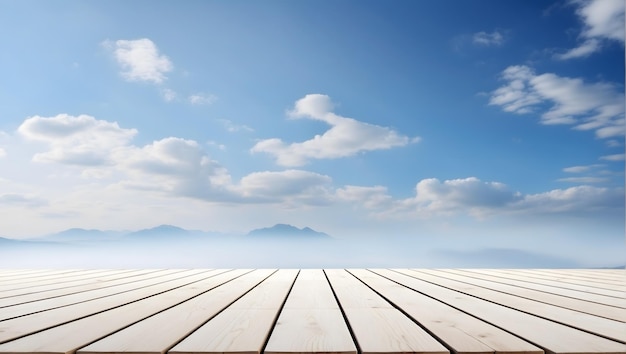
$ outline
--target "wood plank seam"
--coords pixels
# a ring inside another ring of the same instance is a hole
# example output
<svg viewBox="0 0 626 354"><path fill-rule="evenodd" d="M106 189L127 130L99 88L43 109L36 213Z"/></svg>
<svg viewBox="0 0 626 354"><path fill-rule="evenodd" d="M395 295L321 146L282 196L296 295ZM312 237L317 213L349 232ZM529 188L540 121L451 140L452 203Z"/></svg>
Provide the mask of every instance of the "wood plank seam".
<svg viewBox="0 0 626 354"><path fill-rule="evenodd" d="M82 348L86 347L102 339L112 335L136 324L147 319L181 304L216 288L225 284L242 276L250 273L255 270L251 270L246 272L224 282L210 288L204 291L189 298L157 311L146 317L141 318L126 325L114 331L97 338L84 344L81 348L77 348L69 354L74 354ZM224 272L218 273L208 277L189 283L180 286L154 295L162 294L168 291L174 290L179 288L185 286L208 279L215 276L227 273L234 270L231 269ZM137 300L140 301L153 296L150 296ZM128 304L133 303L137 301L127 303ZM169 347L165 352L169 351ZM108 309L110 310L114 308ZM101 311L100 313L105 311Z"/></svg>
<svg viewBox="0 0 626 354"><path fill-rule="evenodd" d="M152 284L148 284L140 287L126 290L115 293L99 296L91 298L85 300L77 301L73 303L51 307L49 307L43 310L34 311L29 313L24 314L7 318L0 319L0 322L9 320L30 315L43 312L60 308L74 305L91 301L121 294L156 285L161 284L168 281L164 281ZM151 279L158 278L158 277L150 277L141 280L147 280ZM134 282L130 280L130 282L119 284L117 285L124 285ZM43 301L50 298L32 301L31 302ZM5 307L15 306L19 304L15 304ZM56 296L59 297L66 295ZM176 274L175 272L171 274Z"/></svg>
<svg viewBox="0 0 626 354"><path fill-rule="evenodd" d="M344 310L343 307L338 298L334 288L333 289L332 284L328 278L328 277L325 270L322 270L326 279L328 283L334 298L337 303L342 316L354 343L357 351L357 354L362 354L362 351L355 334Z"/></svg>
<svg viewBox="0 0 626 354"><path fill-rule="evenodd" d="M621 307L617 306L587 299L582 298L571 295L566 295L558 293L535 289L524 286L519 285L515 285L516 287L545 293L564 297L577 300L585 301L591 303L619 308ZM481 280L486 280L494 283L506 285L512 285L503 281L488 279L481 278L472 274L463 274L462 276L474 279ZM454 273L444 269L439 269L438 271L449 274L459 275L461 274ZM564 289L576 292L581 292L580 290ZM420 271L417 269L411 269L414 271ZM603 296L608 296L606 295L600 295Z"/></svg>
<svg viewBox="0 0 626 354"><path fill-rule="evenodd" d="M45 292L48 291L66 289L74 286L64 286L62 287L54 288L38 291L26 293L22 293L17 295L6 296L4 297L0 297L0 299L4 299L8 298L21 296L28 295ZM186 270L182 269L171 273L169 274L174 274L178 273L183 272ZM153 277L149 278L147 279L152 279Z"/></svg>
<svg viewBox="0 0 626 354"><path fill-rule="evenodd" d="M468 296L500 306L504 307L549 321L578 330L610 340L625 344L626 344L626 341L615 338L610 337L600 333L596 333L584 328L580 328L575 326L555 319L542 316L538 314L519 309L508 305L503 304L493 301L456 289L445 286L420 278L413 277L420 280L431 284L437 286L453 291L461 293ZM535 300L530 299L528 300L539 302ZM623 322L614 320L616 322L625 323Z"/></svg>
<svg viewBox="0 0 626 354"><path fill-rule="evenodd" d="M168 347L163 352L167 353L174 347L184 340L187 337L221 313L233 304L251 291L277 272L279 269L275 269L274 271L251 288L236 298L227 305L217 312L212 316L205 321L204 321L191 331ZM250 273L248 272L219 285L225 284L237 278ZM190 300L198 296L203 295L199 294L187 300Z"/></svg>
<svg viewBox="0 0 626 354"><path fill-rule="evenodd" d="M451 307L455 309L481 321L489 324L518 338L534 345L537 347L542 349L545 353L554 354L554 353L545 347L539 344L528 339L524 338L517 334L503 327L479 317L460 308L441 300L437 298L394 280L383 275L375 272L369 269L367 270L399 285L419 293L443 304ZM393 269L388 269L401 275L405 275ZM451 353L456 352L451 348ZM434 337L437 338L439 341L439 337Z"/></svg>
<svg viewBox="0 0 626 354"><path fill-rule="evenodd" d="M86 290L80 290L81 286L90 285L88 284L66 287L68 288L75 287L80 287L75 292L66 293L47 297L43 298L25 301L20 303L16 303L8 305L0 305L0 309L8 307L26 304L55 298L77 294L95 290L104 289L116 286L124 285L132 283L137 280L129 280L128 282L111 285L110 284L99 288ZM63 289L64 288L56 288L52 289L48 289L37 292L26 294L14 295L6 298L21 296L51 291ZM130 278L149 274L154 273L159 271L155 270L150 272L141 274L142 273L123 278ZM144 278L141 280L152 279L158 277L157 275L152 277ZM105 282L110 282L122 279L112 279Z"/></svg>
<svg viewBox="0 0 626 354"><path fill-rule="evenodd" d="M363 281L352 273L347 269L346 270L348 273L366 286L392 306L403 314L422 329L450 351L450 353L456 353L456 350L449 345L445 341L430 330L404 310L375 289ZM387 279L387 278L376 273L371 272Z"/></svg>
<svg viewBox="0 0 626 354"><path fill-rule="evenodd" d="M204 278L177 286L173 288L155 293L141 298L133 300L123 304L118 305L92 313L65 321L43 328L18 336L5 340L1 340L0 344L4 343L25 337L31 335L42 332L49 329L63 325L68 323L73 322L102 313L107 311L125 306L129 304L141 301L147 298L153 297L194 283L210 278L217 275L226 273L233 270L231 269L225 271L221 273L214 274L205 278ZM193 276L195 274L191 274L180 278L184 278Z"/></svg>
<svg viewBox="0 0 626 354"><path fill-rule="evenodd" d="M594 311L584 310L570 305L566 306L555 301L551 302L516 293L509 292L504 290L491 287L493 285L480 285L472 283L472 279L459 280L454 277L455 273L441 272L447 274L432 274L416 269L409 269L417 274L421 273L430 276L434 276L451 281L457 282L471 286L476 287L503 294L513 296L519 298L537 302L551 306L553 306L594 316L616 321L623 322L621 318L615 317L609 317L606 315L594 313ZM593 302L557 294L551 294L554 295L572 299L578 301L593 303ZM617 307L611 310L612 312L619 311ZM477 278L472 278L479 281L485 281L485 280ZM598 304L604 306L609 306L611 305ZM542 293L549 294L549 293L542 292Z"/></svg>
<svg viewBox="0 0 626 354"><path fill-rule="evenodd" d="M300 273L299 269L298 272L294 278L288 291L277 312L263 344L261 348L260 353L264 353L267 346L272 333L274 330L279 318L282 311L286 303L297 280Z"/></svg>
<svg viewBox="0 0 626 354"><path fill-rule="evenodd" d="M532 280L546 280L556 283L564 284L562 286L554 285L554 287L568 289L566 285L574 285L581 286L581 284L550 279L543 278L541 277L524 274L523 275L526 279L530 278L531 280L525 280L530 283L542 284ZM599 290L607 290L611 291L620 292L620 290L602 288L588 284L584 285L585 286ZM602 294L593 292L592 290L588 292L595 294L604 295ZM614 296L612 297L623 298L623 296ZM504 272L510 275L510 272ZM611 295L605 295L608 296L613 296Z"/></svg>

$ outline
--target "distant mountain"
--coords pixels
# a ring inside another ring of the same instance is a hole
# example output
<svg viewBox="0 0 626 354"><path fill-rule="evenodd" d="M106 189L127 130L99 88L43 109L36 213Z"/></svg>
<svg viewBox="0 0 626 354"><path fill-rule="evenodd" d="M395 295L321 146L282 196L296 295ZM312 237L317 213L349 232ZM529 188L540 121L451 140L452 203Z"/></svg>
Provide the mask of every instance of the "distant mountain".
<svg viewBox="0 0 626 354"><path fill-rule="evenodd" d="M199 233L193 231L187 230L176 226L170 225L162 225L149 229L145 229L129 233L124 236L127 239L144 240L157 239L161 240L172 239L190 236Z"/></svg>
<svg viewBox="0 0 626 354"><path fill-rule="evenodd" d="M271 237L278 238L301 239L327 239L331 237L328 234L316 231L308 227L303 228L301 229L291 225L285 224L277 224L271 227L256 229L249 232L247 236L256 237Z"/></svg>
<svg viewBox="0 0 626 354"><path fill-rule="evenodd" d="M20 243L20 241L12 239L1 237L0 238L0 245L11 245Z"/></svg>
<svg viewBox="0 0 626 354"><path fill-rule="evenodd" d="M97 230L93 229L72 228L67 230L33 239L37 241L71 242L82 241L95 241L110 240L121 235L121 232Z"/></svg>

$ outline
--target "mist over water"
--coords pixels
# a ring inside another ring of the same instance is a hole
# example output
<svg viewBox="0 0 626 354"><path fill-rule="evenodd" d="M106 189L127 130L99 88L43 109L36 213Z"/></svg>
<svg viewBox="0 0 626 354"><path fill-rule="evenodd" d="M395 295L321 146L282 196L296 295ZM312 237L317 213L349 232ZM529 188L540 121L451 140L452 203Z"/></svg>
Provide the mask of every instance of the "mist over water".
<svg viewBox="0 0 626 354"><path fill-rule="evenodd" d="M251 239L247 238L178 239L168 240L126 240L58 243L27 243L0 245L0 268L7 268L383 268L565 268L588 267L615 267L623 264L623 257L618 247L614 254L606 253L603 259L588 260L576 256L577 250L573 248L567 252L554 253L479 245L469 248L464 245L456 247L448 243L416 237L397 237L358 239L312 239L296 240L280 238Z"/></svg>

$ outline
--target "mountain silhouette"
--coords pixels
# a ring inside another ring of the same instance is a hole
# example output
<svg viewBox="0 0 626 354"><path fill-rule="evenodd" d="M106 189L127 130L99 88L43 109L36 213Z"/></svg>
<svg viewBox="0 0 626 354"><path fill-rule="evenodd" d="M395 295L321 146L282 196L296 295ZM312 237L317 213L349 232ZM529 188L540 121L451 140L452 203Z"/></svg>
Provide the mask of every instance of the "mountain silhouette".
<svg viewBox="0 0 626 354"><path fill-rule="evenodd" d="M140 230L128 233L123 237L136 240L141 239L146 239L144 240L153 239L171 239L189 236L195 233L193 232L176 226L170 225L161 225L153 228Z"/></svg>
<svg viewBox="0 0 626 354"><path fill-rule="evenodd" d="M328 234L316 231L308 227L305 227L301 229L291 225L285 224L277 224L271 227L256 229L249 232L247 236L256 237L274 237L279 238L302 239L326 239L331 237Z"/></svg>

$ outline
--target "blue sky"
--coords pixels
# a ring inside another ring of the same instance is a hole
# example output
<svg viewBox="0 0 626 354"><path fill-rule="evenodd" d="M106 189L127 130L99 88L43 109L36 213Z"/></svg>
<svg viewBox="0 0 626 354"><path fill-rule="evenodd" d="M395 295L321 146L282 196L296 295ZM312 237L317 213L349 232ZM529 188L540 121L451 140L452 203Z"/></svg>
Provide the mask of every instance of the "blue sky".
<svg viewBox="0 0 626 354"><path fill-rule="evenodd" d="M624 2L619 0L579 1L347 1L301 1L121 1L6 1L1 4L0 101L0 235L19 238L54 232L73 227L132 230L170 223L186 228L237 233L278 223L308 226L343 238L376 237L392 234L469 245L540 249L548 237L583 248L594 245L596 253L613 252L624 240Z"/></svg>

